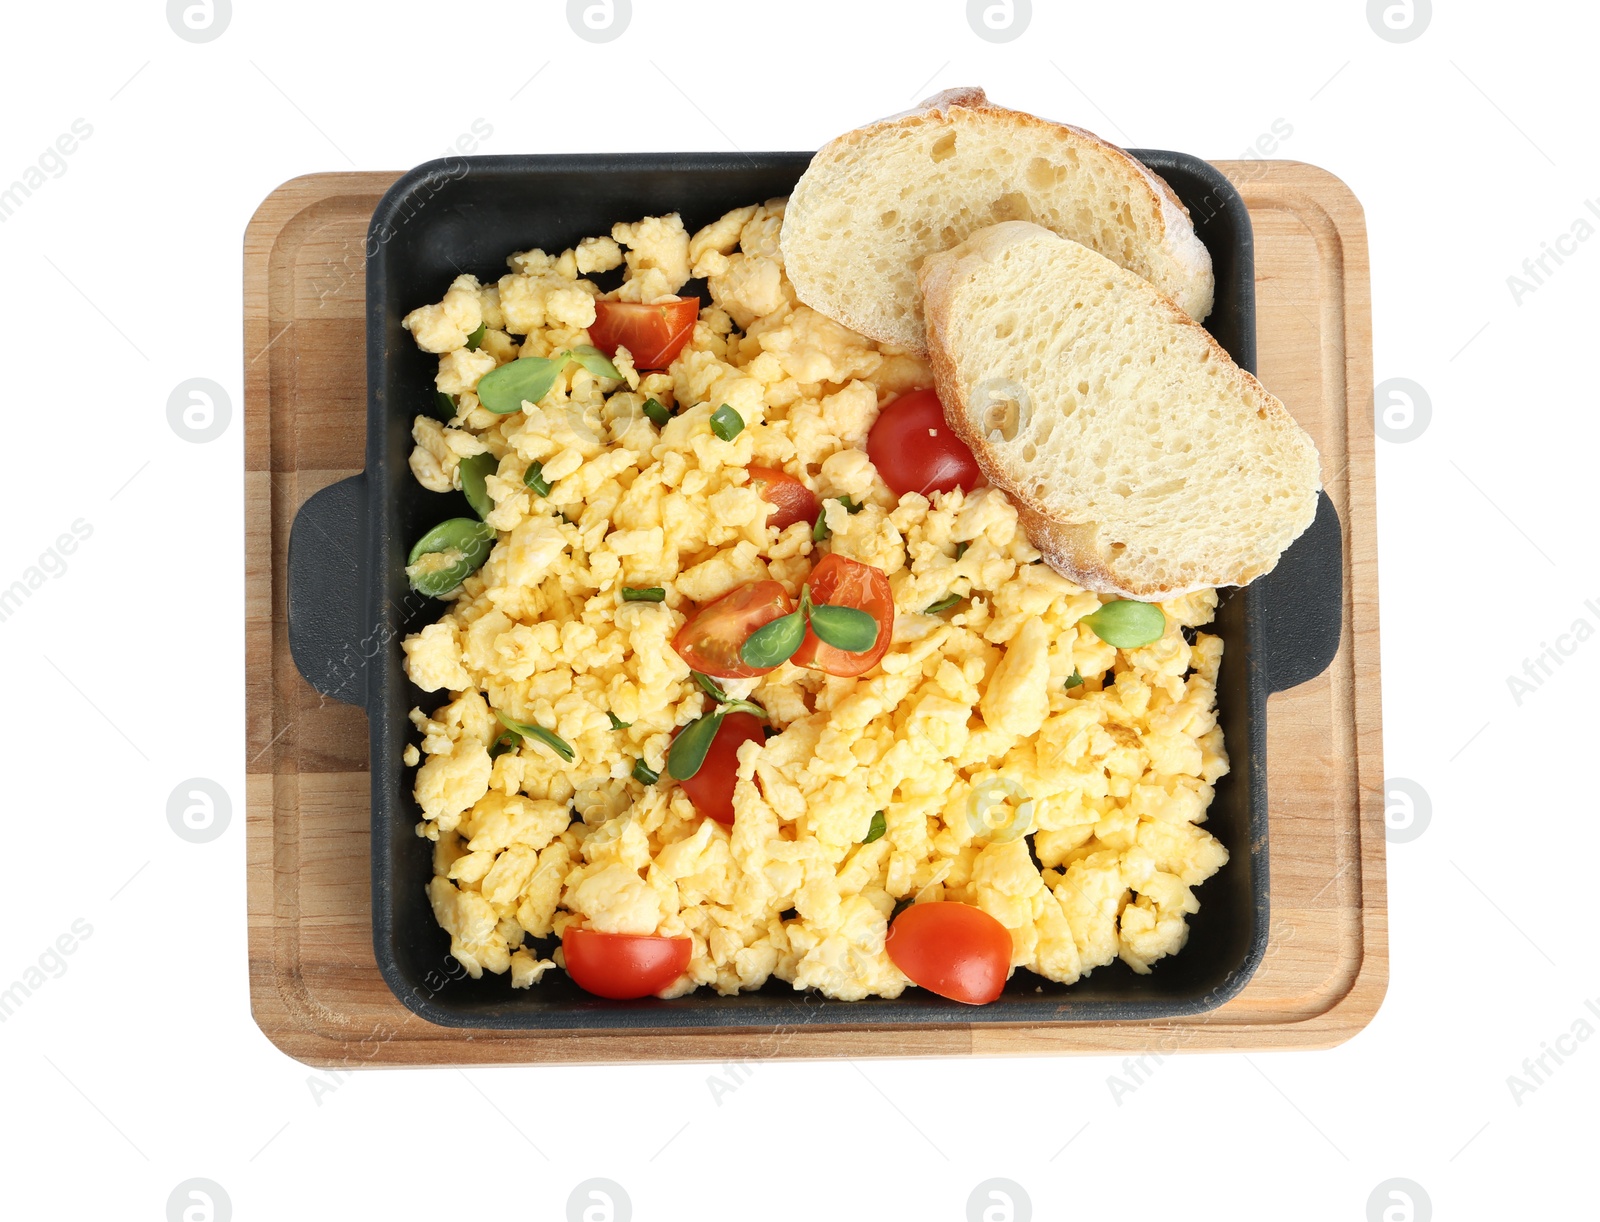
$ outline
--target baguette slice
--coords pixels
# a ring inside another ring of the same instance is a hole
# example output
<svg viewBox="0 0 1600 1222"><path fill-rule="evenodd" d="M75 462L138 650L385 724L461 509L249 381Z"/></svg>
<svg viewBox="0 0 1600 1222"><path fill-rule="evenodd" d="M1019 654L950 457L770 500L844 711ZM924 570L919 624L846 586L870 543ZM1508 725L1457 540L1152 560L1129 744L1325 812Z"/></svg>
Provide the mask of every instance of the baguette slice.
<svg viewBox="0 0 1600 1222"><path fill-rule="evenodd" d="M973 452L988 479L1009 493L1031 540L1054 570L1091 590L1155 602L1209 586L1243 585L1268 572L1315 515L1320 476L1316 447L1281 403L1229 357L1208 332L1146 281L1087 248L1028 222L1008 222L980 230L952 250L930 256L920 271L931 363L949 424Z"/></svg>
<svg viewBox="0 0 1600 1222"><path fill-rule="evenodd" d="M818 151L789 198L780 241L789 277L801 302L875 340L923 352L925 337L915 272L926 255L952 246L975 230L1004 220L1030 220L1082 243L1155 284L1199 321L1213 308L1214 282L1210 254L1196 235L1187 211L1165 182L1119 148L1084 130L989 104L981 88L946 90L906 112L845 134Z"/></svg>

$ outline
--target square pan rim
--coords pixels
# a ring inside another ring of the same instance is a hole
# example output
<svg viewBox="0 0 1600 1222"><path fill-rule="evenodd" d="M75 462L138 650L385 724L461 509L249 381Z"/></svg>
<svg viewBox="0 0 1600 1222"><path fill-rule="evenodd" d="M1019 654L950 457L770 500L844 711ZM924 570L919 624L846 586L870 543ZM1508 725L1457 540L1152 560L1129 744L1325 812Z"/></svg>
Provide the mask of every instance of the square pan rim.
<svg viewBox="0 0 1600 1222"><path fill-rule="evenodd" d="M923 1002L902 1012L879 1013L897 999L878 999L869 1017L789 1024L786 1011L817 1004L810 989L768 1004L763 1020L723 1023L687 1007L661 1012L656 998L595 1008L600 1014L619 1015L648 1007L666 1021L652 1025L593 1021L587 1006L534 1014L502 1011L489 1015L452 1008L415 995L415 989L383 938L394 931L394 890L379 836L392 830L379 796L381 726L370 707L386 700L369 678L366 704L369 714L370 856L373 950L382 977L403 1006L435 1026L467 1030L647 1034L686 1031L754 1032L799 1025L816 1030L944 1028L974 1024L1066 1027L1089 1024L1152 1022L1211 1013L1236 996L1252 979L1265 956L1270 925L1270 906L1266 766L1266 691L1257 650L1246 650L1250 778L1243 778L1251 871L1249 940L1243 956L1210 990L1195 998L1070 1002L1006 998L996 1006L970 1007L956 1003ZM375 238L419 184L478 173L492 179L553 172L594 171L617 173L656 170L683 173L772 168L810 160L815 151L774 150L735 154L714 151L607 153L504 154L443 157L424 162L399 177L379 200L368 228L366 305L368 404L365 475L390 470L375 422L384 419L386 362L381 327L389 299L386 267L387 240ZM1253 373L1256 367L1253 227L1237 189L1219 170L1195 154L1163 149L1128 149L1129 153L1158 175L1174 169L1204 181L1219 202L1244 220L1233 228L1241 325L1235 359ZM387 551L377 494L367 501L368 556ZM381 623L381 565L362 580L368 623ZM1259 621L1259 586L1244 587L1246 622ZM388 668L400 665L393 650L384 651ZM387 481L368 480L374 494ZM1078 1012L1065 1015L1055 1012L1069 1004ZM858 1004L822 999L828 1005L851 1006Z"/></svg>

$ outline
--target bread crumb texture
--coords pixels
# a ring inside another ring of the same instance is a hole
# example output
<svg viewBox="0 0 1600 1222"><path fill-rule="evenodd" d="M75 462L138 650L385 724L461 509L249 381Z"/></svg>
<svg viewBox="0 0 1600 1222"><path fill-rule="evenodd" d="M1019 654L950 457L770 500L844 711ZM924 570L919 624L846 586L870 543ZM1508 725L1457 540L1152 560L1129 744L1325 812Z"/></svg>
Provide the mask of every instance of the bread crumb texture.
<svg viewBox="0 0 1600 1222"><path fill-rule="evenodd" d="M1321 474L1315 446L1282 404L1235 364L1210 335L1146 282L1085 247L1029 223L1007 223L980 231L958 247L928 259L923 271L938 388L954 428L973 449L988 478L1013 493L1035 542L1062 571L1101 591L1148 599L1205 587L1245 584L1268 571L1314 517Z"/></svg>
<svg viewBox="0 0 1600 1222"><path fill-rule="evenodd" d="M925 340L917 272L925 256L948 249L982 227L1009 220L1028 220L1088 246L1162 289L1198 320L1209 315L1215 290L1211 261L1187 214L1163 182L1124 151L1085 131L988 104L978 89L933 98L915 110L846 134L824 146L796 186L783 234L784 251L800 300L874 338L921 350Z"/></svg>

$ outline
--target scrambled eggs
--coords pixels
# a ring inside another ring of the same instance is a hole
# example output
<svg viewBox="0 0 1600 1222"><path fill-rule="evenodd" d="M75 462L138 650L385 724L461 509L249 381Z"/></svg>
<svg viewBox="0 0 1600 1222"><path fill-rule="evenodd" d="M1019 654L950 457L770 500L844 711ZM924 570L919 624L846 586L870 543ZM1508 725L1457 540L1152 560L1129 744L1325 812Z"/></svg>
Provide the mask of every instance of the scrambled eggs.
<svg viewBox="0 0 1600 1222"><path fill-rule="evenodd" d="M841 999L899 995L909 982L884 953L887 924L899 900L954 899L982 907L1011 932L1013 965L1066 984L1119 957L1138 972L1183 947L1198 885L1227 862L1227 850L1200 826L1227 762L1214 708L1221 639L1180 630L1209 623L1217 599L1211 590L1166 602L1167 633L1146 647L1118 651L1078 622L1102 602L1043 565L998 489L894 497L864 450L881 403L933 381L919 358L866 340L796 301L778 251L782 199L735 210L691 236L675 214L623 225L554 256L535 250L515 254L497 285L461 275L441 299L403 320L421 347L440 356L437 390L460 398L455 420L415 419L412 472L430 490L458 488L461 458L488 452L499 465L486 481L499 542L439 620L403 642L410 679L449 700L430 713L412 710L421 745L406 751L435 864L428 897L456 957L475 978L486 968L525 988L557 964L528 945L577 923L597 931L691 936L691 966L668 996L706 985L726 995L776 978ZM724 684L767 708L776 736L741 748L732 829L699 815L670 778L647 787L631 776L637 758L661 773L672 733L711 706L669 642L694 610L748 582L776 578L794 595L825 548L888 573L898 613L890 653L857 680L784 665L764 677ZM712 299L670 371L640 373L619 349L616 382L570 363L538 406L500 416L479 406L473 388L497 364L586 344L601 290L585 276L626 266L618 299L652 302L704 276ZM746 466L783 468L826 499L830 539L819 544L804 521L775 533ZM491 759L496 710L556 732L576 753L571 763L537 741ZM727 403L748 425L729 441L712 434L708 417ZM664 602L623 602L622 587L664 587ZM678 413L660 429L641 410L650 397ZM523 484L534 461L551 488L542 498ZM952 592L966 599L941 616L923 611ZM863 844L880 810L886 832Z"/></svg>

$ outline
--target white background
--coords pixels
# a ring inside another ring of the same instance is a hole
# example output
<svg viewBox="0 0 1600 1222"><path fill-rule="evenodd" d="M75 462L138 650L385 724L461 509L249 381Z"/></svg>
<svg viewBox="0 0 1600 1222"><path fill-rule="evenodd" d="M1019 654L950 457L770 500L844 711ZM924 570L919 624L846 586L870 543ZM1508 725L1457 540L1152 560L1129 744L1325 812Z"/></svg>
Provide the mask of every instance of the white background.
<svg viewBox="0 0 1600 1222"><path fill-rule="evenodd" d="M973 33L963 0L635 3L629 29L606 46L580 40L557 0L372 4L238 0L221 36L197 45L174 34L159 0L9 8L0 185L20 176L79 118L93 133L0 226L9 439L0 588L21 577L78 518L93 532L0 628L8 714L6 810L13 845L0 938L0 985L21 977L81 917L94 931L2 1025L8 1215L161 1220L174 1186L194 1176L217 1182L238 1219L380 1217L562 1218L578 1181L603 1176L622 1186L636 1218L967 1217L969 1193L990 1176L1020 1184L1035 1217L1366 1218L1373 1188L1395 1176L1419 1184L1438 1219L1571 1216L1560 1203L1592 1185L1600 1038L1583 1043L1519 1102L1507 1084L1600 1000L1595 938L1596 772L1594 689L1600 644L1587 642L1518 704L1507 679L1581 617L1600 627L1595 537L1595 308L1600 242L1587 242L1519 303L1506 282L1600 197L1593 124L1593 6L1443 3L1413 42L1380 39L1360 3L1041 3L1015 41L994 45ZM494 128L482 152L805 148L943 87L980 82L1002 103L1086 125L1121 143L1236 157L1281 120L1293 129L1276 153L1327 167L1355 189L1370 224L1377 380L1407 377L1428 391L1432 422L1415 441L1378 443L1385 761L1431 796L1432 822L1417 839L1389 845L1392 983L1372 1026L1333 1052L1171 1057L1131 1095L1113 1099L1111 1059L760 1064L730 1093L712 1093L712 1065L365 1072L335 1081L279 1054L250 1019L245 974L240 239L255 205L281 181L313 170L402 169L440 154L478 118ZM187 844L167 826L168 793L198 775L232 795L232 824L210 844ZM217 441L195 445L168 427L168 393L195 376L216 380L232 399L233 419Z"/></svg>

